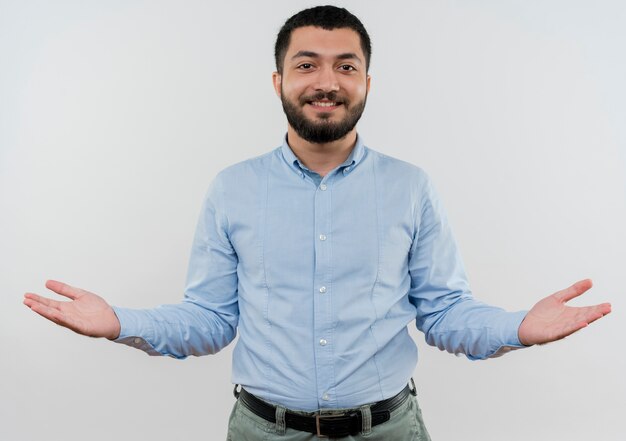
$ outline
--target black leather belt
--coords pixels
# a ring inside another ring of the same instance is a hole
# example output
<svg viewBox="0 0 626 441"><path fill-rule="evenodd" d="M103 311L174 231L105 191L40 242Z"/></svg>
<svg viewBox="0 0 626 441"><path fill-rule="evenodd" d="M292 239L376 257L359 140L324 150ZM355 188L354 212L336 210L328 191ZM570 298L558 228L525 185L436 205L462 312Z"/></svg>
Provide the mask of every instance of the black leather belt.
<svg viewBox="0 0 626 441"><path fill-rule="evenodd" d="M329 437L338 438L358 434L362 429L362 414L358 408L341 413L304 415L286 410L285 415L285 425L290 428L315 434L319 437ZM384 423L390 419L390 413L402 405L411 394L415 396L415 387L411 378L411 387L407 386L398 394L388 399L376 403L370 406L372 420L371 427ZM235 385L235 395L243 405L255 414L269 422L276 423L276 407L264 401L249 393L244 388L238 391Z"/></svg>

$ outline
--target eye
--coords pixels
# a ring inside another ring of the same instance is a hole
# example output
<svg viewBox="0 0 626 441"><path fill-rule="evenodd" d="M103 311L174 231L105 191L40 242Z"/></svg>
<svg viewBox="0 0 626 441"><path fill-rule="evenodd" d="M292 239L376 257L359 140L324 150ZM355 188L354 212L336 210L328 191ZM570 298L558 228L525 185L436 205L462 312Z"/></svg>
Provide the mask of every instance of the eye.
<svg viewBox="0 0 626 441"><path fill-rule="evenodd" d="M303 70L309 70L314 66L310 63L303 63L299 65L298 64L298 69Z"/></svg>
<svg viewBox="0 0 626 441"><path fill-rule="evenodd" d="M357 70L351 65L342 65L338 68L342 71L348 72Z"/></svg>

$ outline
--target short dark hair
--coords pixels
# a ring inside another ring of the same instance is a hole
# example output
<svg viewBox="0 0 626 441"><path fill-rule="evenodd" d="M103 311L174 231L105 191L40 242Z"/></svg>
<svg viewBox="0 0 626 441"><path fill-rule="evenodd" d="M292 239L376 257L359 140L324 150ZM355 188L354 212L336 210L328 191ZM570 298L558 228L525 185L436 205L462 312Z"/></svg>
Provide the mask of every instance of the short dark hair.
<svg viewBox="0 0 626 441"><path fill-rule="evenodd" d="M342 28L348 28L354 30L359 34L362 50L365 56L366 70L369 69L371 54L371 43L370 38L365 28L359 19L344 8L340 8L332 5L319 6L303 10L294 15L287 20L278 33L275 45L275 54L276 68L279 73L282 73L285 57L293 30L301 27L312 26L319 27L326 30L332 30Z"/></svg>

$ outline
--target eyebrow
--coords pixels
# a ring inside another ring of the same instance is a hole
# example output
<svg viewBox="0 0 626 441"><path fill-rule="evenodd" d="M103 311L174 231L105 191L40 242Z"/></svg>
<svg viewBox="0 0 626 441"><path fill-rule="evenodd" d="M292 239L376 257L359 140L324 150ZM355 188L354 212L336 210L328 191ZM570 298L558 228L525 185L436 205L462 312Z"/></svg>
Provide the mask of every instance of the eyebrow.
<svg viewBox="0 0 626 441"><path fill-rule="evenodd" d="M297 58L307 57L314 58L319 58L320 56L317 52L302 50L293 55L291 58L293 60ZM354 53L343 53L336 56L337 59L344 60L353 59L358 61L362 63L362 60Z"/></svg>

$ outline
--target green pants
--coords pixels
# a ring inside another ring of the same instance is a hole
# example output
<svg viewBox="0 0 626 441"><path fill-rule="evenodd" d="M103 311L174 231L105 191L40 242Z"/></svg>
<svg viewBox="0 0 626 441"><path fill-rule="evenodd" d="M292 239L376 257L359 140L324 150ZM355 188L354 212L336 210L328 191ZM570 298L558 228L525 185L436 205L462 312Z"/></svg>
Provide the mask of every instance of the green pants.
<svg viewBox="0 0 626 441"><path fill-rule="evenodd" d="M412 395L399 407L392 412L388 421L364 431L354 436L326 439L330 441L336 439L344 441L431 441L430 437L423 422L422 415L416 397ZM280 413L278 423L271 423L256 415L237 400L230 415L227 441L316 441L320 439L314 434L284 427L280 423ZM369 412L366 407L365 413Z"/></svg>

